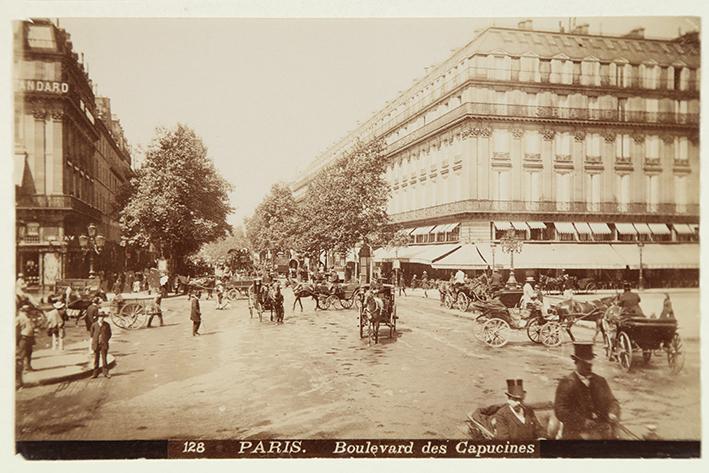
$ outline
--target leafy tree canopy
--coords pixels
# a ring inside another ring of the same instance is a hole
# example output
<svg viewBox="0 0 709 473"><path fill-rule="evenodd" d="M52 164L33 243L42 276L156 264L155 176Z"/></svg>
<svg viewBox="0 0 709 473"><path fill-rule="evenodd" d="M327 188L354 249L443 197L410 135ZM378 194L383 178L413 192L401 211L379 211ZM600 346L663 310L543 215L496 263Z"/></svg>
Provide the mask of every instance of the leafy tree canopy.
<svg viewBox="0 0 709 473"><path fill-rule="evenodd" d="M254 249L261 251L270 249L276 251L285 251L291 247L294 235L297 231L297 206L290 189L286 184L278 183L273 185L270 192L257 207L252 217L247 220L246 229L247 237Z"/></svg>
<svg viewBox="0 0 709 473"><path fill-rule="evenodd" d="M173 129L158 129L155 139L147 151L145 162L137 176L132 182L133 192L128 202L119 214L124 239L130 244L140 246L154 245L162 256L180 262L184 257L194 253L204 244L225 236L232 230L226 219L232 210L228 195L232 186L220 176L207 156L207 150L202 141L192 129L180 123Z"/></svg>

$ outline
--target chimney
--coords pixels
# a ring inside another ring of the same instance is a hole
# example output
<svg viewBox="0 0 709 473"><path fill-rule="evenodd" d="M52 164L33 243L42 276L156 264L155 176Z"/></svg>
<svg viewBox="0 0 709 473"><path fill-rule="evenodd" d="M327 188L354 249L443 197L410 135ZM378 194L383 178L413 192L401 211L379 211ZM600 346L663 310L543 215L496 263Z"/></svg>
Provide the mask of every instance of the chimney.
<svg viewBox="0 0 709 473"><path fill-rule="evenodd" d="M572 32L572 33L577 34L581 34L585 35L589 34L589 25L588 23L584 23L576 26L575 27Z"/></svg>
<svg viewBox="0 0 709 473"><path fill-rule="evenodd" d="M533 28L533 24L531 19L527 19L518 23L518 29L523 30L532 30Z"/></svg>
<svg viewBox="0 0 709 473"><path fill-rule="evenodd" d="M639 27L632 30L628 33L624 35L623 36L623 37L628 38L638 39L642 39L644 38L644 34L645 28L641 27Z"/></svg>

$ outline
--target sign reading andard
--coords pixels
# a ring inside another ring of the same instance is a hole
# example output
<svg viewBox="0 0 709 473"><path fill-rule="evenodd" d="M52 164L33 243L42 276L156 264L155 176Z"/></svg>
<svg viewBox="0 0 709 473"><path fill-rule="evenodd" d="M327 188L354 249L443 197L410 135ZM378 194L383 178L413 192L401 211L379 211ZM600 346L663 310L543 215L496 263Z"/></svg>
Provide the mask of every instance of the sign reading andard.
<svg viewBox="0 0 709 473"><path fill-rule="evenodd" d="M66 94L69 90L69 84L65 82L50 81L29 79L16 80L16 91L25 92L40 92L56 94Z"/></svg>

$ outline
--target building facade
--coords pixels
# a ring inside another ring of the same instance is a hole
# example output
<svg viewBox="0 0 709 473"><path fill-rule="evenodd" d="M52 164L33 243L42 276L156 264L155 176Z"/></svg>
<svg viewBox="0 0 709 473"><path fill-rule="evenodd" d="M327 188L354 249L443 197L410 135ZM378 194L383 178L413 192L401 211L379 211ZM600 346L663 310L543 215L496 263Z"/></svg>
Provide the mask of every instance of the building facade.
<svg viewBox="0 0 709 473"><path fill-rule="evenodd" d="M28 282L49 286L59 279L74 277L87 277L90 260L94 262L96 271L107 268L118 270L124 261L114 203L118 191L132 176L130 152L118 120L110 114L110 102L107 98L95 97L91 80L78 54L73 51L69 34L47 19L15 23L14 46L15 115L14 119L16 215L16 272L24 272ZM107 244L93 256L79 246L79 236L86 235L89 224L95 225Z"/></svg>
<svg viewBox="0 0 709 473"><path fill-rule="evenodd" d="M681 245L686 261L681 268L698 268L699 172L699 111L700 57L698 32L670 40L646 39L640 29L621 37L590 35L585 24L571 32L534 31L529 20L514 28L488 27L366 122L315 160L292 186L296 198L303 195L314 173L351 149L356 140L384 139L391 195L388 209L393 221L411 234L412 244L405 252L411 260L427 261L413 256L418 246L435 243L447 251L455 245L476 245L480 258L473 262L424 250L434 268L438 259L452 260L446 267L486 268L495 260L495 243L511 231L526 242L524 252L537 256L520 266L537 269L564 267L563 259L552 266L551 247L570 256L592 246L606 249L607 268L639 269L640 242L649 256L661 245ZM662 256L671 268L673 252ZM588 261L587 268L599 268L603 265ZM659 261L651 267L662 270L664 263ZM393 258L380 252L380 261Z"/></svg>

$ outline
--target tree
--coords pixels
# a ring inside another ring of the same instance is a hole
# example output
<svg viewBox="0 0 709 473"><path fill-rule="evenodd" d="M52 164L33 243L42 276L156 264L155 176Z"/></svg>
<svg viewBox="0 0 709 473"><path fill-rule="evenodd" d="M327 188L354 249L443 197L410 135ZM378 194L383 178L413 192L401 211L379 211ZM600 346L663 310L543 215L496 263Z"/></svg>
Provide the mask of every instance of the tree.
<svg viewBox="0 0 709 473"><path fill-rule="evenodd" d="M297 217L297 206L290 189L286 184L278 183L273 185L270 192L257 207L252 218L248 219L246 224L247 230L246 234L254 249L261 251L269 250L278 251L285 251L293 246L293 240L296 230Z"/></svg>
<svg viewBox="0 0 709 473"><path fill-rule="evenodd" d="M239 250L250 247L250 244L244 232L243 228L240 226L233 230L232 234L209 243L203 245L195 256L200 259L212 264L222 261L225 262L229 259L229 251L234 249Z"/></svg>
<svg viewBox="0 0 709 473"><path fill-rule="evenodd" d="M389 187L384 177L385 163L381 156L383 144L377 141L365 144L357 143L351 153L339 159L332 165L320 171L310 185L300 208L299 217L302 221L298 226L300 233L298 241L302 250L311 253L320 249L325 249L345 252L366 238L378 232L389 223L386 208L389 197Z"/></svg>
<svg viewBox="0 0 709 473"><path fill-rule="evenodd" d="M152 244L162 256L179 265L185 257L194 253L204 244L225 236L232 229L226 220L231 211L228 194L232 186L220 176L207 156L207 150L202 141L193 130L179 123L173 130L158 129L156 136L146 154L145 161L136 178L132 180L133 193L125 207L120 211L120 222L124 238L128 244L145 247Z"/></svg>

